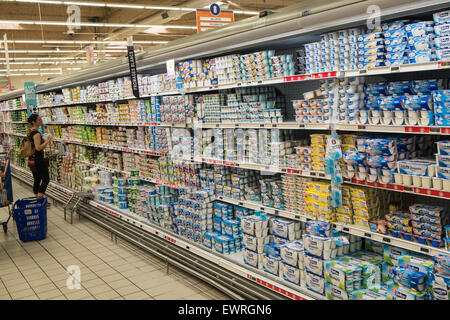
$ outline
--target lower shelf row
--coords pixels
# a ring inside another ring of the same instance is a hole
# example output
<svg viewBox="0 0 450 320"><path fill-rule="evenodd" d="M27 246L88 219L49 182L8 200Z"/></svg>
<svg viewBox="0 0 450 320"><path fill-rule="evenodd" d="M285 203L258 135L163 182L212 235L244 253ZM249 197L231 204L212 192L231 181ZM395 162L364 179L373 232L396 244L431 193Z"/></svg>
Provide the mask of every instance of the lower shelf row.
<svg viewBox="0 0 450 320"><path fill-rule="evenodd" d="M448 299L450 287L450 256L443 254L436 255L431 258L407 250L336 231L329 223L311 220L305 223L268 215L266 213L217 201L212 189L179 188L178 202L158 206L150 204L149 211L132 212L125 210L130 214L149 223L158 225L178 236L226 257L237 257L241 251L243 261L250 270L257 270L281 282L288 281L300 291L305 290L330 299ZM163 195L162 199L170 200L171 192L162 188L150 195ZM148 206L147 200L140 198L138 202L141 207ZM115 187L120 188L117 182Z"/></svg>

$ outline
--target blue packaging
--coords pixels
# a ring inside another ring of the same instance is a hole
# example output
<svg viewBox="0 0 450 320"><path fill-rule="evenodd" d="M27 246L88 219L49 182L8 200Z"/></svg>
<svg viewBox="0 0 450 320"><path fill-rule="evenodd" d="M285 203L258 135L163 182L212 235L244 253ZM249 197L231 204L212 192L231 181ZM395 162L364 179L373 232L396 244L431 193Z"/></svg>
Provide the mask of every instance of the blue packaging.
<svg viewBox="0 0 450 320"><path fill-rule="evenodd" d="M379 96L377 95L386 95L386 83L382 82L380 83L365 84L364 91L367 95Z"/></svg>
<svg viewBox="0 0 450 320"><path fill-rule="evenodd" d="M407 43L405 42L403 43L402 43L394 45L386 45L386 47L385 48L388 53L390 52L391 53L398 52L402 52L404 53L407 48Z"/></svg>
<svg viewBox="0 0 450 320"><path fill-rule="evenodd" d="M400 267L398 268L393 268L392 270L393 280L398 286L402 286L409 289L413 289L422 292L426 290L427 274L419 271L415 271L411 269L407 268Z"/></svg>
<svg viewBox="0 0 450 320"><path fill-rule="evenodd" d="M450 48L446 48L448 49L441 49L436 51L436 56L438 61L450 61Z"/></svg>
<svg viewBox="0 0 450 320"><path fill-rule="evenodd" d="M282 244L274 243L268 243L264 245L265 254L270 257L276 258L280 258L280 249Z"/></svg>
<svg viewBox="0 0 450 320"><path fill-rule="evenodd" d="M435 90L439 90L442 86L442 80L438 79L432 79L428 80L412 80L411 82L411 86L414 93L419 94L430 94Z"/></svg>
<svg viewBox="0 0 450 320"><path fill-rule="evenodd" d="M408 38L415 37L422 37L427 35L428 34L433 33L434 29L433 28L433 22L420 22L411 24L405 26L405 30L407 34Z"/></svg>
<svg viewBox="0 0 450 320"><path fill-rule="evenodd" d="M385 41L385 45L386 47L399 45L406 44L408 42L406 37L396 37L394 38L386 38Z"/></svg>
<svg viewBox="0 0 450 320"><path fill-rule="evenodd" d="M385 65L389 67L390 66L396 66L400 65L407 64L409 63L409 59L405 56L399 59L387 59L386 58Z"/></svg>
<svg viewBox="0 0 450 320"><path fill-rule="evenodd" d="M420 51L421 50L430 50L431 48L430 44L431 42L430 37L428 36L424 36L422 37L414 37L409 39L408 44L410 50Z"/></svg>
<svg viewBox="0 0 450 320"><path fill-rule="evenodd" d="M375 40L366 42L358 42L358 48L363 49L378 48L376 47L384 46L384 40L382 39L377 39L379 40Z"/></svg>
<svg viewBox="0 0 450 320"><path fill-rule="evenodd" d="M410 22L410 20L398 20L396 21L385 23L382 24L382 30L385 31L391 31L399 29L404 27L405 25L406 24Z"/></svg>
<svg viewBox="0 0 450 320"><path fill-rule="evenodd" d="M434 268L434 273L437 274L447 277L450 277L450 254L444 255L446 254L440 254L433 256Z"/></svg>
<svg viewBox="0 0 450 320"><path fill-rule="evenodd" d="M379 54L369 55L359 55L358 57L358 61L361 63L366 63L378 61L382 61L384 57L384 53L377 53Z"/></svg>
<svg viewBox="0 0 450 320"><path fill-rule="evenodd" d="M358 55L368 56L373 55L380 55L384 53L384 46L376 46L378 47L366 48L362 48L358 49Z"/></svg>
<svg viewBox="0 0 450 320"><path fill-rule="evenodd" d="M439 12L433 14L433 18L435 25L447 24L450 23L450 10L445 11Z"/></svg>
<svg viewBox="0 0 450 320"><path fill-rule="evenodd" d="M441 37L450 36L450 23L445 24L439 25L434 27L434 31L437 37Z"/></svg>
<svg viewBox="0 0 450 320"><path fill-rule="evenodd" d="M390 95L399 95L399 96L407 94L412 94L411 89L411 82L409 81L397 81L393 82L388 82L386 86L387 92Z"/></svg>
<svg viewBox="0 0 450 320"><path fill-rule="evenodd" d="M368 69L380 67L384 66L384 59L382 59L378 60L369 62L362 62L357 64L358 68L361 69Z"/></svg>
<svg viewBox="0 0 450 320"><path fill-rule="evenodd" d="M433 110L433 106L432 99L431 95L423 95L425 96L417 95L409 95L411 96L406 95L408 96L403 96L401 100L402 106L408 110Z"/></svg>
<svg viewBox="0 0 450 320"><path fill-rule="evenodd" d="M378 32L379 33L371 33L360 35L359 34L357 38L359 42L368 42L376 40L381 39L383 38L382 33Z"/></svg>
<svg viewBox="0 0 450 320"><path fill-rule="evenodd" d="M435 38L435 44L437 49L445 49L450 48L450 36L445 36L447 37L439 37Z"/></svg>
<svg viewBox="0 0 450 320"><path fill-rule="evenodd" d="M422 50L418 51L412 51L408 53L408 56L410 63L418 63L431 62L436 60L436 54L432 53L432 51L430 50Z"/></svg>
<svg viewBox="0 0 450 320"><path fill-rule="evenodd" d="M398 110L402 110L404 109L402 105L402 97L387 96L385 97L379 97L377 101L379 106L381 110L393 111Z"/></svg>
<svg viewBox="0 0 450 320"><path fill-rule="evenodd" d="M436 90L432 92L433 100L436 109L437 108L439 107L444 108L449 108L450 106L450 90Z"/></svg>
<svg viewBox="0 0 450 320"><path fill-rule="evenodd" d="M399 38L401 39L406 37L407 36L406 32L404 28L401 28L393 30L388 30L384 32L384 37L387 39Z"/></svg>
<svg viewBox="0 0 450 320"><path fill-rule="evenodd" d="M401 61L401 59L404 59L405 55L405 51L401 51L397 52L390 52L386 53L386 60L393 61Z"/></svg>

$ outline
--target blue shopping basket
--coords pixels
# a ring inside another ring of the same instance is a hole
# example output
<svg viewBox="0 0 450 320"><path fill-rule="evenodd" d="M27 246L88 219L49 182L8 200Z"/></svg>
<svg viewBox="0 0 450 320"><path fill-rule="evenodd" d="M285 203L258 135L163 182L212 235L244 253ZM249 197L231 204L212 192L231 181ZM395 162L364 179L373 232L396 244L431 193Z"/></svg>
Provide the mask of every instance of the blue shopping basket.
<svg viewBox="0 0 450 320"><path fill-rule="evenodd" d="M17 200L13 206L13 216L16 222L18 232L20 240L24 242L28 241L41 240L46 237L47 229L47 198L24 198L26 199Z"/></svg>

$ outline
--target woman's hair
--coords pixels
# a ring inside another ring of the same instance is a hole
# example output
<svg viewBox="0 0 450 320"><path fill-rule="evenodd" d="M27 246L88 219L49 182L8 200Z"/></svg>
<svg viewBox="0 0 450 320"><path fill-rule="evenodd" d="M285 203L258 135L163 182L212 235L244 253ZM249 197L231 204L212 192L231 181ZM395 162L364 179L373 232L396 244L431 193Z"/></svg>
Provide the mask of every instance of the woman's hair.
<svg viewBox="0 0 450 320"><path fill-rule="evenodd" d="M36 121L39 116L38 114L34 113L30 115L27 120L28 123L31 124Z"/></svg>

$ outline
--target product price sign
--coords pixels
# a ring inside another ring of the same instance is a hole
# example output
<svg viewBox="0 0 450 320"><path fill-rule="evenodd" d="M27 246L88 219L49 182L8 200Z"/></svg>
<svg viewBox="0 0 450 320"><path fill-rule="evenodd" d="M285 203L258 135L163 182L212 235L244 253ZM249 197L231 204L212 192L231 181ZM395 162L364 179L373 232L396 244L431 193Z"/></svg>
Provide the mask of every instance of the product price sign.
<svg viewBox="0 0 450 320"><path fill-rule="evenodd" d="M197 31L199 32L206 31L220 27L234 22L234 15L233 11L223 11L219 10L217 11L215 6L213 10L205 9L197 9L196 11Z"/></svg>

